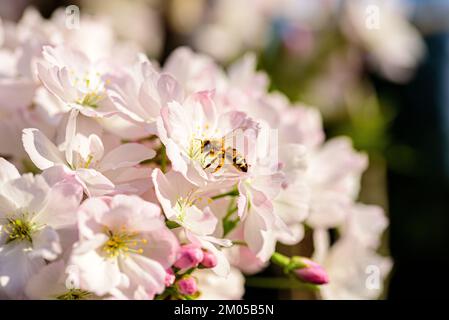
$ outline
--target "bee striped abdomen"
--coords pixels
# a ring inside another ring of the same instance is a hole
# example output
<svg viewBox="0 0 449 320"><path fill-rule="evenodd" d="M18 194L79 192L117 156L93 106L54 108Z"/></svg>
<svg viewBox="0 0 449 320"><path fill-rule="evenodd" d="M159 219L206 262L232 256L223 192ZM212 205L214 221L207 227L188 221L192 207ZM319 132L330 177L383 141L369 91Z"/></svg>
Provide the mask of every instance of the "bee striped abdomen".
<svg viewBox="0 0 449 320"><path fill-rule="evenodd" d="M246 161L244 157L240 154L238 152L235 148L228 148L226 153L228 157L232 162L233 166L238 170L243 172L247 172L248 170L248 166Z"/></svg>
<svg viewBox="0 0 449 320"><path fill-rule="evenodd" d="M248 172L248 165L245 159L236 149L231 147L225 148L225 138L211 140L213 139L201 140L201 152L208 160L203 166L204 169L215 168L212 172L215 173L223 167L225 163L225 159L231 162L234 168L241 172Z"/></svg>

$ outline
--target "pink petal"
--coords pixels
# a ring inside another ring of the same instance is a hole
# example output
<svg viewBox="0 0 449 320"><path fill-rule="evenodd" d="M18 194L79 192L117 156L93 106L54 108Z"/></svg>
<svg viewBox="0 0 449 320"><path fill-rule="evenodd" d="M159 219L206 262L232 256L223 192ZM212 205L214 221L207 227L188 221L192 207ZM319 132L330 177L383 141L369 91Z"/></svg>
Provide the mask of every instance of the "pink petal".
<svg viewBox="0 0 449 320"><path fill-rule="evenodd" d="M63 155L51 141L41 132L37 129L28 128L23 130L22 140L26 151L35 165L40 169L43 170L60 163L61 164L65 163Z"/></svg>

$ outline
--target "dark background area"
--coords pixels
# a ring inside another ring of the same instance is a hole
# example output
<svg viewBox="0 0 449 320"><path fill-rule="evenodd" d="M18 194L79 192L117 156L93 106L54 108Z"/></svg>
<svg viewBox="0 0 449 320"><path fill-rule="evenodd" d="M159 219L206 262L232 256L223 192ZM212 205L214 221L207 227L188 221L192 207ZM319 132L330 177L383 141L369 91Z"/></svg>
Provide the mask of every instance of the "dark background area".
<svg viewBox="0 0 449 320"><path fill-rule="evenodd" d="M413 162L402 172L388 168L388 190L390 221L390 251L395 263L390 282L388 297L393 299L398 298L436 298L440 290L449 284L446 272L449 268L448 258L449 230L449 69L449 33L439 33L425 37L428 53L426 59L418 69L413 80L404 86L396 85L376 79L376 88L380 94L394 100L398 109L396 118L393 123L390 134L395 142L410 147L414 152Z"/></svg>

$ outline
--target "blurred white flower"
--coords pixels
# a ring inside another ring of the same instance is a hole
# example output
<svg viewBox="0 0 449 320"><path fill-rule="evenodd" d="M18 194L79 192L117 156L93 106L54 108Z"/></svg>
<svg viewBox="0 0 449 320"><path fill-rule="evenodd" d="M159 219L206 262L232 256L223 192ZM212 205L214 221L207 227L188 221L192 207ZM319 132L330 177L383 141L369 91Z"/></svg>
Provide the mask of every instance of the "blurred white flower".
<svg viewBox="0 0 449 320"><path fill-rule="evenodd" d="M197 273L196 276L200 290L199 300L235 300L242 299L244 292L244 278L240 271L235 268L231 268L231 272L225 277L218 276L209 270L202 270Z"/></svg>

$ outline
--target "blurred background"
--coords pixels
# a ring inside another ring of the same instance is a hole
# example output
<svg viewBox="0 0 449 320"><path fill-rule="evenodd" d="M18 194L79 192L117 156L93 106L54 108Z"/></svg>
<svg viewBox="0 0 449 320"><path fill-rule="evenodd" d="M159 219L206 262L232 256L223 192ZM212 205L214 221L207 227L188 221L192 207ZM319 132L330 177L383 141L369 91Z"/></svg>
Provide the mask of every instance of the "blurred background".
<svg viewBox="0 0 449 320"><path fill-rule="evenodd" d="M319 108L322 113L328 137L346 135L352 137L356 149L369 153L370 165L363 178L360 200L365 203L382 205L390 219L390 229L385 235L383 253L392 255L394 266L383 298L435 298L439 289L447 285L449 217L449 18L449 0L370 1L318 0L139 0L132 1L116 0L103 1L0 0L0 17L5 21L19 21L26 7L31 5L38 9L44 17L50 17L56 8L77 5L83 14L92 14L103 17L109 21L120 38L138 43L150 57L162 63L177 46L186 45L211 56L223 66L227 66L248 51L254 51L258 57L258 68L267 72L271 79L271 89L283 92L292 101L300 101ZM247 287L245 298L302 298L304 293L258 289ZM294 252L307 252L308 244L306 239ZM269 269L263 272L269 275L279 271Z"/></svg>

